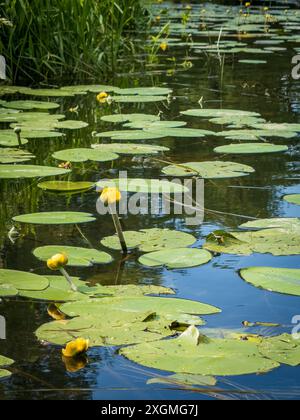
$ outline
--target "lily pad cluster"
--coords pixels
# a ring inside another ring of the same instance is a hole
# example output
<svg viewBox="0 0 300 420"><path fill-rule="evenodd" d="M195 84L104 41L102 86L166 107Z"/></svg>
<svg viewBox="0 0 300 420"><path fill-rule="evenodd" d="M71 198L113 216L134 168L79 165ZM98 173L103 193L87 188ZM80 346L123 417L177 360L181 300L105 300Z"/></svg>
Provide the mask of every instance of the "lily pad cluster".
<svg viewBox="0 0 300 420"><path fill-rule="evenodd" d="M11 376L11 372L4 368L7 368L13 364L14 362L13 360L8 358L1 355L0 356L0 380L5 379Z"/></svg>

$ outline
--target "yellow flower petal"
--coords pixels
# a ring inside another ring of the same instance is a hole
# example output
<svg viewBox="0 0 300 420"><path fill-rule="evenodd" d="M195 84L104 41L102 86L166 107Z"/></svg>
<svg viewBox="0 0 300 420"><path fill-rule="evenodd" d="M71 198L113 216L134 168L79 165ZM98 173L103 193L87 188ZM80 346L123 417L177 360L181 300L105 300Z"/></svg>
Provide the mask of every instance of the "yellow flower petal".
<svg viewBox="0 0 300 420"><path fill-rule="evenodd" d="M84 338L79 338L67 344L65 349L61 350L64 357L71 358L84 353L88 351L89 345L89 340L83 339Z"/></svg>
<svg viewBox="0 0 300 420"><path fill-rule="evenodd" d="M108 204L110 205L120 201L122 197L121 193L117 188L107 187L102 191L100 198L103 203Z"/></svg>
<svg viewBox="0 0 300 420"><path fill-rule="evenodd" d="M67 265L68 263L68 258L66 254L62 253L52 256L47 262L47 265L49 269L55 271Z"/></svg>

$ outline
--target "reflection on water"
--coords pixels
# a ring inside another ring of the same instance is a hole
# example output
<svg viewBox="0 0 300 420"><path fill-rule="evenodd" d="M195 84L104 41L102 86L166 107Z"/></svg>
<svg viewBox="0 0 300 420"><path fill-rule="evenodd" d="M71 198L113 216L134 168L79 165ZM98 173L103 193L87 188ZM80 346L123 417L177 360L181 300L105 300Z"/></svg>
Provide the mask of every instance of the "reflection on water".
<svg viewBox="0 0 300 420"><path fill-rule="evenodd" d="M0 353L16 360L11 378L0 383L0 399L28 398L33 399L94 399L119 398L125 399L144 398L210 398L231 399L299 398L299 370L284 366L265 376L254 375L220 381L214 393L204 390L164 385L145 385L148 379L163 373L140 367L119 357L114 349L99 348L89 351L88 360L79 360L76 365L65 365L59 349L38 343L33 333L41 324L50 320L46 304L19 301L1 302L0 312L7 320L7 341L0 341ZM230 59L226 61L222 79L218 60L193 53L185 46L170 49L169 58L174 55L178 61L187 56L192 59L193 67L187 71L175 71L171 78L166 71L172 66L165 57L152 69L148 68L147 73L123 74L111 82L122 86L143 85L165 85L174 89L175 100L170 104L144 104L120 106L123 112L161 113L166 120L179 119L180 111L199 107L200 97L205 107L222 107L260 112L264 118L273 122L300 122L299 109L300 83L290 77L294 44L289 44L289 50L268 55L268 63L260 67L242 65ZM137 265L134 256L122 261L118 253L114 253L115 260L112 265L82 270L78 269L71 270L71 274L88 278L92 284L152 284L173 287L180 297L203 301L222 308L223 312L208 319L208 327L239 328L244 320L277 322L290 332L292 317L299 312L299 298L270 293L253 288L240 279L238 269L253 265L266 265L299 268L299 257L275 257L263 255L240 257L229 255L216 256L210 264L195 269L170 271L163 269L150 269ZM248 177L205 182L205 221L202 226L186 227L184 217L127 216L122 220L127 230L154 227L179 228L195 235L201 245L208 233L217 228L235 229L248 218L283 217L299 217L299 211L297 207L282 201L282 195L299 192L299 148L296 140L283 140L291 146L288 153L279 155L239 156L230 159L255 167L256 172ZM54 210L71 210L95 213L97 195L94 191L69 197L45 193L37 188L38 181L1 182L0 194L1 243L0 267L45 273L45 267L32 256L32 249L43 244L65 243L69 245L86 246L85 240L74 227L23 227L20 238L13 244L6 235L12 226L11 218L18 214ZM101 115L111 113L111 107L105 104L100 110L93 94L82 97L60 99L61 108L56 112L66 112L68 118L75 118L65 110L78 106L78 119L89 122L89 129L68 133L63 142L64 148L89 146L93 142L92 131L114 130L114 126L100 121ZM165 165L157 163L144 167L125 158L113 163L77 165L72 180L96 181L101 177L115 177L119 169L128 170L132 177L153 178L160 176L160 167ZM224 141L219 138L208 137L203 139L175 139L155 140L151 142L172 148L166 159L177 163L218 159L212 150ZM54 164L51 154L62 148L62 139L32 140L28 149L37 156L35 164ZM100 239L114 232L110 217L106 216L91 225L83 226L84 234L94 246L100 248ZM189 127L216 130L216 126L196 118L185 117ZM138 67L139 56L132 65ZM279 144L283 141L278 138L273 141Z"/></svg>

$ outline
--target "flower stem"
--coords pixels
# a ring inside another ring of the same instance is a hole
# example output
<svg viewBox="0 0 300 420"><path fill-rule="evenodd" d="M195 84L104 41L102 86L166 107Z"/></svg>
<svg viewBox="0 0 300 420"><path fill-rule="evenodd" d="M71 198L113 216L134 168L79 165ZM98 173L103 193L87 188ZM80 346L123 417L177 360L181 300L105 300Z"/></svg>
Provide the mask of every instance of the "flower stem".
<svg viewBox="0 0 300 420"><path fill-rule="evenodd" d="M77 287L73 282L71 278L67 272L62 266L59 270L61 273L65 278L69 284L71 288L72 291L76 292L78 291Z"/></svg>
<svg viewBox="0 0 300 420"><path fill-rule="evenodd" d="M124 235L122 228L117 211L111 206L109 206L110 211L115 227L117 233L119 238L123 254L128 254L128 250Z"/></svg>

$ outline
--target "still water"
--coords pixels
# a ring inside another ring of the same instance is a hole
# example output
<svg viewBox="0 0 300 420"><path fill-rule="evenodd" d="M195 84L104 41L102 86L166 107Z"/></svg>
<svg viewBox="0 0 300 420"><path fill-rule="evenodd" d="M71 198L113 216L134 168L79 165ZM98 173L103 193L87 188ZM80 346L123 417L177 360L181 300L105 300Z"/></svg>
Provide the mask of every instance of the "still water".
<svg viewBox="0 0 300 420"><path fill-rule="evenodd" d="M115 348L92 348L88 354L89 361L85 368L75 373L67 372L58 347L41 345L36 339L33 332L42 324L49 321L46 304L19 299L1 302L0 313L7 321L7 340L0 340L0 353L14 359L13 377L0 382L0 399L251 399L281 398L300 399L300 368L283 366L268 374L221 378L214 389L206 389L168 385L146 385L147 380L157 376L169 374L138 366L118 355ZM143 57L132 57L121 63L119 71L109 83L122 87L163 85L174 90L172 103L120 105L122 112L161 113L164 120L182 119L179 112L199 107L199 99L205 108L228 108L258 112L268 121L300 123L300 82L291 78L292 60L297 44L289 43L286 50L268 55L266 64L244 64L231 56L225 60L224 69L217 57L197 53L184 45L169 48L166 53L159 52L159 62L147 66L141 71ZM222 313L206 318L208 328L240 329L244 320L278 323L282 328L257 330L263 334L291 333L293 316L300 314L299 297L286 296L257 289L241 280L238 271L242 268L252 266L264 266L300 268L298 256L282 257L258 254L248 256L220 255L204 266L191 269L169 271L161 268L144 268L131 259L121 263L119 253L114 253L114 263L107 266L81 270L71 269L70 273L103 285L126 284L150 284L161 285L175 289L178 297L209 303L222 309ZM221 213L206 212L202 226L186 227L185 218L165 215L149 215L127 216L122 219L127 231L152 227L178 229L193 234L201 246L209 233L217 229L235 229L250 218L299 217L299 208L282 200L283 195L300 192L299 144L297 139L283 141L278 137L273 143L288 144L290 150L284 154L230 156L230 160L253 166L257 171L247 177L205 182L205 207ZM62 243L86 247L86 242L73 227L38 228L29 230L13 244L7 239L7 233L12 226L11 219L14 215L34 212L68 210L96 213L96 195L94 191L69 197L46 193L37 188L37 181L1 182L0 199L1 267L47 274L45 266L32 255L32 250L38 246ZM28 148L36 157L35 164L56 164L51 156L55 151L75 147L88 147L94 142L91 132L113 130L116 126L101 122L100 116L112 113L116 106L104 105L100 107L93 93L86 96L58 100L62 107L56 111L89 123L89 128L68 133L65 139L31 140ZM119 170L127 170L132 178L159 178L163 164L152 161L144 165L129 158L123 158L114 163L77 165L71 180L96 181L104 177L116 177ZM169 138L144 142L170 147L167 160L178 163L194 161L216 160L215 147L226 143L223 139L208 137L201 139ZM83 225L82 230L94 247L99 248L102 237L115 233L110 217L106 216L91 225ZM189 127L216 130L216 126L198 118L184 117ZM185 70L179 63L189 60L194 66ZM78 116L73 115L67 110L78 106ZM238 58L249 58L248 54L240 54Z"/></svg>

